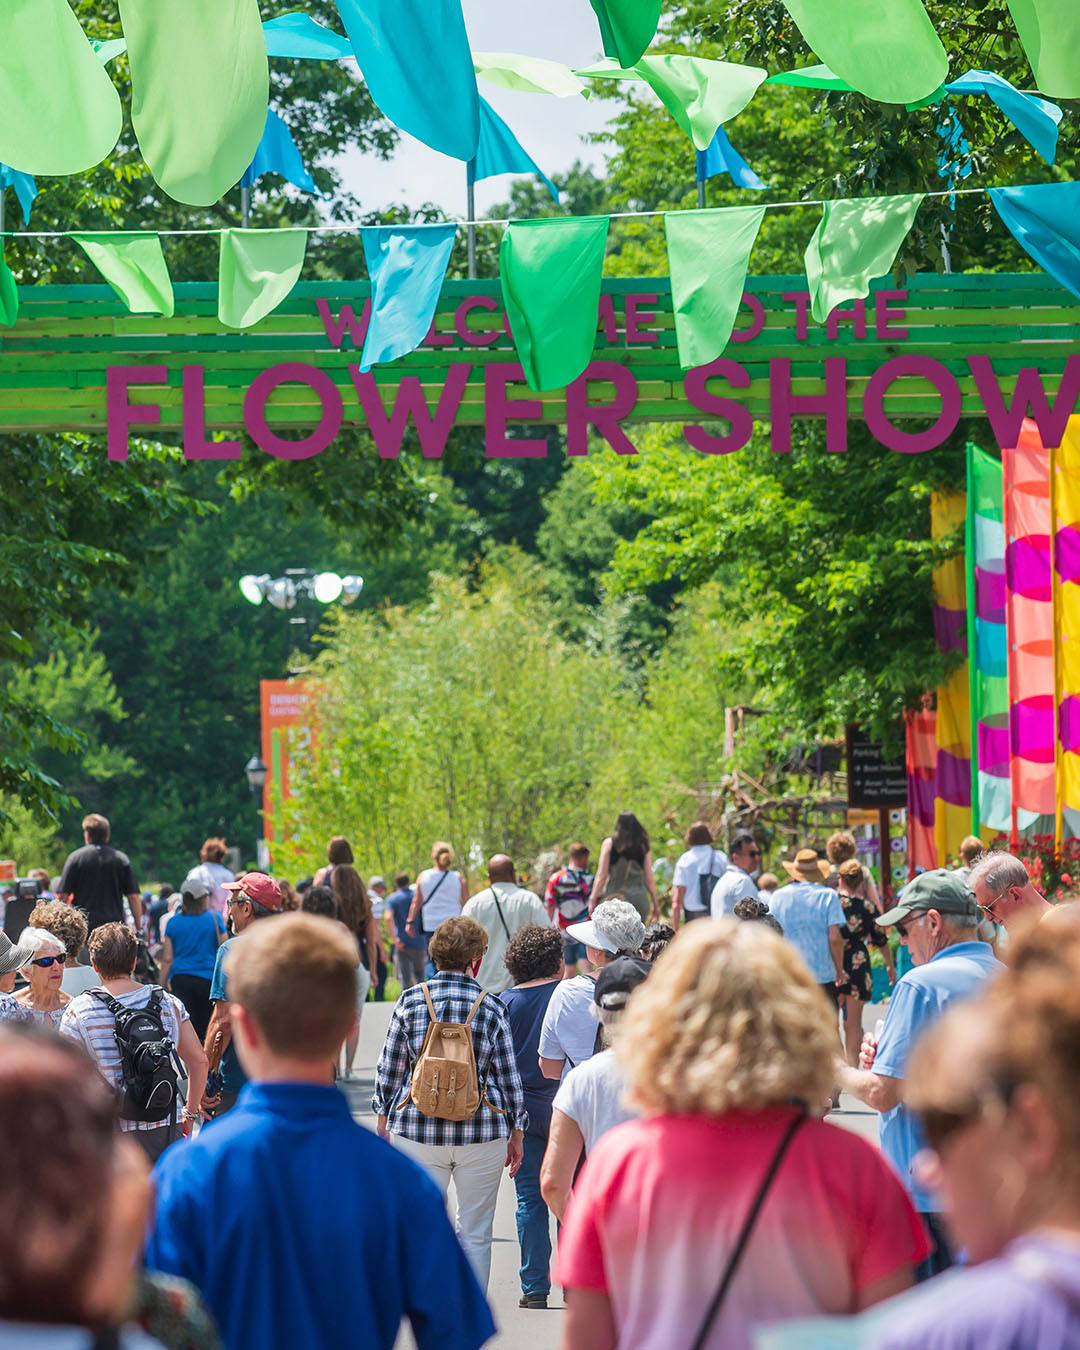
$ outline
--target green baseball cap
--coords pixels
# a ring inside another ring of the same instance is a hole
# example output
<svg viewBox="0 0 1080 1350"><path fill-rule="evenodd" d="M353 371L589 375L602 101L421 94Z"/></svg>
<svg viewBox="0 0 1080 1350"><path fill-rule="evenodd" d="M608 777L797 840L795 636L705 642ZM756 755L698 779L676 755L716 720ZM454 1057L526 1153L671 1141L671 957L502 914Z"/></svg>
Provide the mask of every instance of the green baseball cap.
<svg viewBox="0 0 1080 1350"><path fill-rule="evenodd" d="M924 913L932 909L944 916L978 917L977 906L973 895L960 872L956 870L936 869L919 874L903 889L895 906L875 920L879 926L893 926L910 915Z"/></svg>

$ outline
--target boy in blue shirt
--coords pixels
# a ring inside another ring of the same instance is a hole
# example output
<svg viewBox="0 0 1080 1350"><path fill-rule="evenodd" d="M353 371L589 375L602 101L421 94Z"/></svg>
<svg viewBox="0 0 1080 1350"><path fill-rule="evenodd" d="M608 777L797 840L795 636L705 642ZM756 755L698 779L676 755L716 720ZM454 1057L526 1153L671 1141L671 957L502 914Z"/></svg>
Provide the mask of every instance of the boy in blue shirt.
<svg viewBox="0 0 1080 1350"><path fill-rule="evenodd" d="M333 1085L333 1061L355 1021L356 947L341 925L312 915L290 914L250 929L228 954L231 1036L249 1080L230 1113L204 1127L195 1140L167 1151L154 1171L159 1204L147 1251L147 1267L189 1279L204 1293L230 1350L266 1350L359 1345L392 1350L403 1317L410 1319L418 1350L478 1350L495 1332L490 1312L451 1227L440 1192L414 1162L353 1121L346 1099Z"/></svg>

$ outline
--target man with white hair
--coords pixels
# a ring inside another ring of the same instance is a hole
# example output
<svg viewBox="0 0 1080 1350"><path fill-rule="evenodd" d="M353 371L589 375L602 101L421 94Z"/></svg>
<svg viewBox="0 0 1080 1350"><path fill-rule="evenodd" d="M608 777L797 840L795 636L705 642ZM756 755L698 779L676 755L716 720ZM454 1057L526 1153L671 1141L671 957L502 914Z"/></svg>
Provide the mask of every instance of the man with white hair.
<svg viewBox="0 0 1080 1350"><path fill-rule="evenodd" d="M896 905L877 919L879 927L894 926L901 941L907 944L914 966L894 986L880 1039L865 1038L860 1069L851 1068L838 1055L835 1072L840 1087L880 1113L880 1147L907 1188L937 1248L917 1270L917 1278L926 1279L953 1264L936 1198L916 1181L912 1164L925 1144L914 1114L901 1102L908 1057L919 1036L954 1002L977 994L1002 967L989 944L978 940L978 912L964 879L955 871L939 869L920 874L904 888Z"/></svg>
<svg viewBox="0 0 1080 1350"><path fill-rule="evenodd" d="M983 854L970 869L967 880L979 909L991 921L1004 927L1012 940L1054 911L1054 907L1034 886L1022 861L1011 854L996 851Z"/></svg>
<svg viewBox="0 0 1080 1350"><path fill-rule="evenodd" d="M593 1055L597 1036L597 1022L592 1010L595 991L595 973L589 972L561 982L553 994L546 1010L539 1040L539 1065L545 1077L557 1079ZM570 941L584 944L588 960L597 972L618 956L637 954L644 940L645 927L635 907L627 901L612 899L597 905L590 918L567 928L566 933Z"/></svg>

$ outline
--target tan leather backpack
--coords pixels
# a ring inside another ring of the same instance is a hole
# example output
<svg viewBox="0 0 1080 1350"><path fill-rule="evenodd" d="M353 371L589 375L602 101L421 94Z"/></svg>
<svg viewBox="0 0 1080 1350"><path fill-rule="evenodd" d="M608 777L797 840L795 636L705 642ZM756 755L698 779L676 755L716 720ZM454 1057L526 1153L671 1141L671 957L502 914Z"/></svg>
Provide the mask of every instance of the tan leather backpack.
<svg viewBox="0 0 1080 1350"><path fill-rule="evenodd" d="M399 1106L398 1110L410 1099L424 1116L458 1122L470 1120L480 1108L481 1099L471 1026L476 1011L485 996L484 992L475 1000L464 1023L438 1022L427 984L421 985L431 1020L420 1053L413 1070L408 1097Z"/></svg>

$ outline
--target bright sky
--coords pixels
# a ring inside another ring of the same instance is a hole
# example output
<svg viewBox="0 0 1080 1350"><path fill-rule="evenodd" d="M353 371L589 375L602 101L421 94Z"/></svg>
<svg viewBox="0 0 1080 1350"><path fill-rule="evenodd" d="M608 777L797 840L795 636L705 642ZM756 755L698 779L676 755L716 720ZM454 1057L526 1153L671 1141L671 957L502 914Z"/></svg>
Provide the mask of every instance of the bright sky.
<svg viewBox="0 0 1080 1350"><path fill-rule="evenodd" d="M486 52L513 52L554 59L572 67L588 65L603 56L595 14L585 0L462 0L472 50ZM481 94L509 126L525 149L549 176L568 169L577 158L598 168L603 164L602 148L583 143L582 135L602 129L612 107L576 97L561 99L549 95L510 92L479 80ZM402 134L398 150L390 162L359 153L348 154L340 161L346 185L366 207L375 210L395 202L414 207L433 201L449 214L464 218L466 202L465 166ZM500 176L476 184L477 214L506 199L513 176Z"/></svg>

